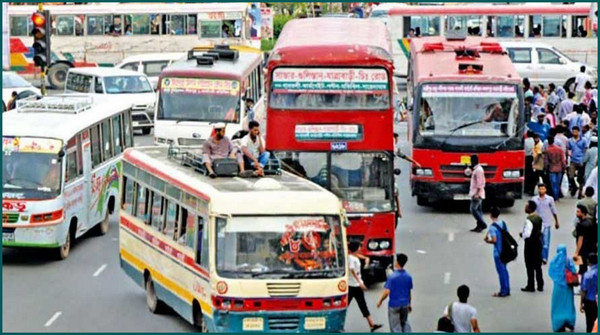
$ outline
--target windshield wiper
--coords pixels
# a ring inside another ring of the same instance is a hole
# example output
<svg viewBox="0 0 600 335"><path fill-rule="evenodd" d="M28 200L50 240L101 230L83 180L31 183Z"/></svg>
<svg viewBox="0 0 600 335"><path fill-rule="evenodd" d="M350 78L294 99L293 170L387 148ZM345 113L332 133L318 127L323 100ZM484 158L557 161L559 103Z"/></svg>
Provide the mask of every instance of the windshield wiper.
<svg viewBox="0 0 600 335"><path fill-rule="evenodd" d="M252 276L252 278L254 278L266 275L288 275L290 276L294 274L294 272L293 271L283 270L270 270L272 271L258 272L244 272L244 273L253 275Z"/></svg>
<svg viewBox="0 0 600 335"><path fill-rule="evenodd" d="M462 124L452 129L451 129L442 142L439 149L443 150L445 145L447 141L456 131L478 124L485 122L485 118L480 120L474 121Z"/></svg>
<svg viewBox="0 0 600 335"><path fill-rule="evenodd" d="M5 181L3 181L3 186L4 188L17 189L22 189L23 187L16 185L11 184Z"/></svg>

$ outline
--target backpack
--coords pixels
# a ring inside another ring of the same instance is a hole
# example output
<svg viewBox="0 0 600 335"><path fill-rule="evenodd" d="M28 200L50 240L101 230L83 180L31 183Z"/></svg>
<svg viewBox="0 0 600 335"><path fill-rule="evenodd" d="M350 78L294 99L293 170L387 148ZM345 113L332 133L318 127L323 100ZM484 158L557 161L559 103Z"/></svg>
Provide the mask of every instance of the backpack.
<svg viewBox="0 0 600 335"><path fill-rule="evenodd" d="M453 319L453 312L452 314L453 306L453 302L452 302L448 305L447 309L448 311L446 318L449 319L450 323L452 326L452 331L449 330L451 329L446 330L449 332L456 332L456 331Z"/></svg>
<svg viewBox="0 0 600 335"><path fill-rule="evenodd" d="M500 226L495 223L491 225L501 232L502 238L501 250L500 255L500 259L502 263L506 264L516 259L518 254L518 245L515 240L510 234L507 229L501 229ZM504 224L506 228L506 223L504 223Z"/></svg>

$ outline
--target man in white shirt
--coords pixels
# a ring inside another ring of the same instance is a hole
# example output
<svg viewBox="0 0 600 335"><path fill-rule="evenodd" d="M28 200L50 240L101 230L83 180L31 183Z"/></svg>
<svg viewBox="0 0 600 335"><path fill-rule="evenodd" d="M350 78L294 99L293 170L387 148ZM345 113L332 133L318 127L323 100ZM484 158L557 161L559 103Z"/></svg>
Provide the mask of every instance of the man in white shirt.
<svg viewBox="0 0 600 335"><path fill-rule="evenodd" d="M590 173L590 175L587 180L584 187L583 186L584 191L587 187L592 187L594 190L594 194L593 199L598 202L598 194L597 187L598 183L597 178L598 178L597 165Z"/></svg>
<svg viewBox="0 0 600 335"><path fill-rule="evenodd" d="M591 81L591 80L590 76L586 73L586 68L583 64L580 69L580 73L576 75L575 79L576 89L575 88L577 102L581 102L581 98L582 98L585 92L585 86L586 82Z"/></svg>
<svg viewBox="0 0 600 335"><path fill-rule="evenodd" d="M242 151L244 155L245 168L251 168L256 170L256 175L260 176L264 176L264 172L263 167L267 164L271 154L265 150L264 141L260 135L260 129L258 121L249 121L249 132L246 136L242 138L241 143Z"/></svg>
<svg viewBox="0 0 600 335"><path fill-rule="evenodd" d="M470 292L469 286L461 285L457 290L459 301L449 304L444 311L444 315L451 319L455 328L455 332L460 333L480 332L477 319L477 310L467 303Z"/></svg>
<svg viewBox="0 0 600 335"><path fill-rule="evenodd" d="M361 273L361 265L359 257L359 252L360 244L357 242L350 242L348 248L349 252L348 259L348 267L349 271L348 282L349 289L348 293L348 306L355 298L359 308L364 318L366 318L371 331L373 332L383 326L380 324L375 324L370 313L366 303L363 290L367 290L362 280Z"/></svg>

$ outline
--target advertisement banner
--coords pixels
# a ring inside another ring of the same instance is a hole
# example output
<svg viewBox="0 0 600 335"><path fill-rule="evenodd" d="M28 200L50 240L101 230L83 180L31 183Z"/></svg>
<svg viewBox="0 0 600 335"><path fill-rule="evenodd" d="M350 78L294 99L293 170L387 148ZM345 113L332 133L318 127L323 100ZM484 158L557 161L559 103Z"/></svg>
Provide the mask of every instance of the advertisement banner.
<svg viewBox="0 0 600 335"><path fill-rule="evenodd" d="M427 84L423 86L422 97L456 97L460 96L462 97L466 96L471 97L516 97L516 86L512 85L504 85L500 84L496 85L476 84Z"/></svg>
<svg viewBox="0 0 600 335"><path fill-rule="evenodd" d="M248 15L250 22L250 35L253 40L261 40L261 29L262 21L261 17L262 12L260 7L260 3L252 3L248 11Z"/></svg>
<svg viewBox="0 0 600 335"><path fill-rule="evenodd" d="M358 140L362 139L362 130L360 125L352 124L322 124L318 125L296 125L295 130L295 136L296 140Z"/></svg>
<svg viewBox="0 0 600 335"><path fill-rule="evenodd" d="M271 39L274 37L273 30L273 9L271 8L261 8L261 38L266 39Z"/></svg>
<svg viewBox="0 0 600 335"><path fill-rule="evenodd" d="M239 94L240 86L239 81L213 79L193 78L163 78L161 86L163 92L174 93L204 94L223 95L229 95L236 96Z"/></svg>
<svg viewBox="0 0 600 335"><path fill-rule="evenodd" d="M278 68L273 73L273 87L274 93L359 93L367 94L380 93L386 93L389 89L387 72L383 69L350 69L328 68L312 68L308 69L294 68Z"/></svg>
<svg viewBox="0 0 600 335"><path fill-rule="evenodd" d="M40 138L22 137L3 137L3 144L2 149L5 155L9 155L14 152L29 153L42 153L55 154L59 152L62 147L62 140Z"/></svg>

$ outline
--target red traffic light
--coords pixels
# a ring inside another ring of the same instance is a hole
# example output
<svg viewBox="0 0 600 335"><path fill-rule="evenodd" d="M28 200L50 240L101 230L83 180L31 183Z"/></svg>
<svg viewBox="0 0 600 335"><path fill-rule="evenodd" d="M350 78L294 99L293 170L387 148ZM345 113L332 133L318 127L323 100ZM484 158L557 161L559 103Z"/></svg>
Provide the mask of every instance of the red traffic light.
<svg viewBox="0 0 600 335"><path fill-rule="evenodd" d="M37 12L33 14L32 13L31 19L35 27L43 27L46 21L46 17L41 13L37 13Z"/></svg>

